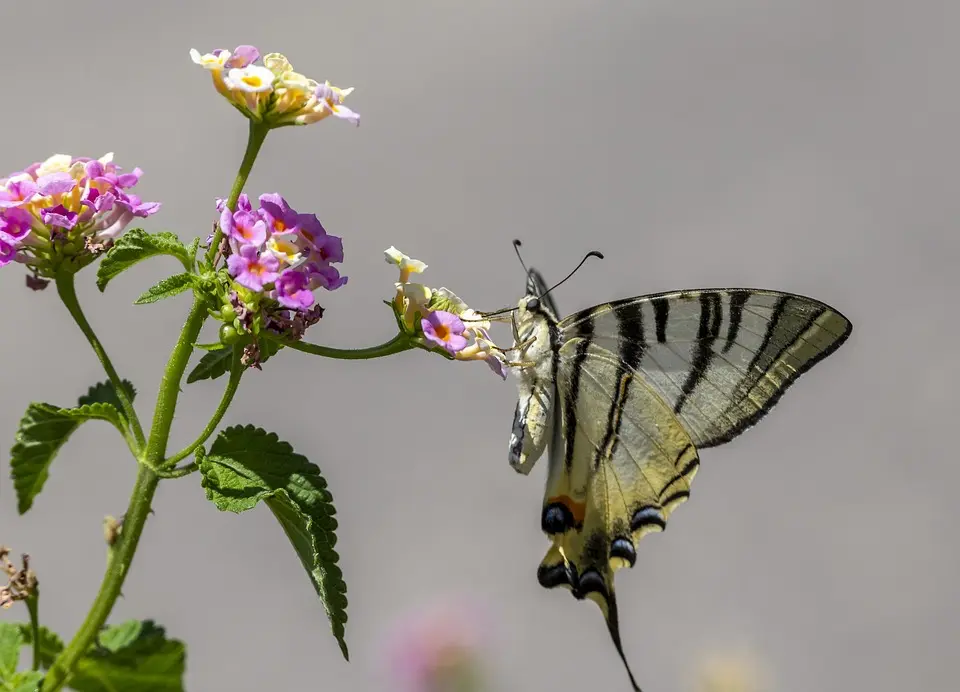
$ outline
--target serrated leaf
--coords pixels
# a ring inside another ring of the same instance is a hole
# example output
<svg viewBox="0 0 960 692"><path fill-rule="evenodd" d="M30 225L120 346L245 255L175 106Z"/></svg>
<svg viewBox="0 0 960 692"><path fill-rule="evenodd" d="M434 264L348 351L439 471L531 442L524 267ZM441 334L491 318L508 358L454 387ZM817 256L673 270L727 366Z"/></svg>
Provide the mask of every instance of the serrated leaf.
<svg viewBox="0 0 960 692"><path fill-rule="evenodd" d="M188 247L187 249L191 264L190 268L195 270L196 266L196 258L197 254L201 241L199 236L194 238L194 239Z"/></svg>
<svg viewBox="0 0 960 692"><path fill-rule="evenodd" d="M149 304L167 298L172 297L190 289L195 285L195 279L194 275L187 273L181 273L163 279L139 296L134 304L138 305Z"/></svg>
<svg viewBox="0 0 960 692"><path fill-rule="evenodd" d="M180 641L166 638L164 629L148 621L132 621L108 628L101 633L97 644L78 661L74 674L69 681L69 687L78 692L116 692L120 690L135 690L139 692L183 692L183 679L186 658L185 645Z"/></svg>
<svg viewBox="0 0 960 692"><path fill-rule="evenodd" d="M19 627L14 623L0 622L0 682L8 683L15 675L19 660L20 650L23 641Z"/></svg>
<svg viewBox="0 0 960 692"><path fill-rule="evenodd" d="M40 493L49 475L49 468L59 450L82 422L89 420L103 420L110 423L125 433L125 419L121 412L119 400L110 383L99 383L89 389L87 394L78 400L81 404L78 408L65 409L46 403L33 403L29 405L18 427L15 437L15 443L11 450L10 467L18 502L18 512L23 515L30 509L36 496ZM131 397L135 394L134 386L125 381L124 386Z"/></svg>
<svg viewBox="0 0 960 692"><path fill-rule="evenodd" d="M37 692L44 676L43 672L37 671L25 671L16 674L13 678L10 687L14 692Z"/></svg>
<svg viewBox="0 0 960 692"><path fill-rule="evenodd" d="M230 368L232 353L232 349L222 349L205 353L198 363L189 374L187 378L187 384L207 379L216 379L226 373Z"/></svg>
<svg viewBox="0 0 960 692"><path fill-rule="evenodd" d="M78 400L78 404L81 406L94 403L105 403L112 404L117 410L122 412L123 408L119 398L111 382L105 381L90 387L86 395L81 396ZM136 390L133 384L127 380L122 380L122 388L132 402L136 395Z"/></svg>
<svg viewBox="0 0 960 692"><path fill-rule="evenodd" d="M140 261L159 255L168 255L178 258L188 271L192 265L192 261L188 254L188 250L174 233L169 232L149 233L141 229L131 229L123 234L104 256L98 268L97 277L97 286L100 291L104 291L108 283L118 275Z"/></svg>
<svg viewBox="0 0 960 692"><path fill-rule="evenodd" d="M338 564L339 557L335 550L337 521L331 495L318 467L294 451L290 444L280 440L276 434L249 425L231 427L221 432L214 442L208 455L199 462L207 497L221 510L238 513L251 509L260 501L265 502L280 523L309 575L331 622L331 626L345 659L349 656L343 632L347 618L346 587Z"/></svg>
<svg viewBox="0 0 960 692"><path fill-rule="evenodd" d="M64 649L64 643L57 634L42 625L39 629L40 648L39 646L40 662L40 666L45 669L50 667L56 657ZM33 635L31 626L27 623L21 623L19 626L22 639L22 646L32 647L33 643Z"/></svg>

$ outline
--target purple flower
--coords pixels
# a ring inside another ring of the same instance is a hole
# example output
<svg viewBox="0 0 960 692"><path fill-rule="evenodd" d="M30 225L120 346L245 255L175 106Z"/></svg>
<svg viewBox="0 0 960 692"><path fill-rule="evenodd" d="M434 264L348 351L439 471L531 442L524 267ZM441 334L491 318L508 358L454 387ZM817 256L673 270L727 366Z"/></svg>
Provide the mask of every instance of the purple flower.
<svg viewBox="0 0 960 692"><path fill-rule="evenodd" d="M261 195L259 198L261 214L271 234L296 233L299 229L299 214L293 210L282 196L275 193Z"/></svg>
<svg viewBox="0 0 960 692"><path fill-rule="evenodd" d="M235 240L241 245L260 246L266 241L267 235L266 224L254 212L242 210L232 213L226 207L221 214L221 227L227 236Z"/></svg>
<svg viewBox="0 0 960 692"><path fill-rule="evenodd" d="M344 258L342 239L336 236L325 234L314 242L311 249L311 260L323 263L338 262L342 262Z"/></svg>
<svg viewBox="0 0 960 692"><path fill-rule="evenodd" d="M51 208L41 210L41 218L44 224L61 228L72 229L76 223L78 213L69 211L61 204Z"/></svg>
<svg viewBox="0 0 960 692"><path fill-rule="evenodd" d="M14 207L18 207L27 202L37 193L37 184L31 179L22 179L9 182L6 188L0 188L0 208Z"/></svg>
<svg viewBox="0 0 960 692"><path fill-rule="evenodd" d="M467 344L467 340L463 335L465 327L462 321L455 314L440 310L432 312L425 318L420 321L426 340L446 349L449 353L454 354L464 348Z"/></svg>
<svg viewBox="0 0 960 692"><path fill-rule="evenodd" d="M326 236L326 232L319 220L315 214L298 214L298 224L300 228L300 234L307 242L311 246L315 246L322 238Z"/></svg>
<svg viewBox="0 0 960 692"><path fill-rule="evenodd" d="M71 191L77 186L77 182L69 173L63 172L57 172L41 176L37 180L37 187L40 194L44 196L48 196L64 194Z"/></svg>
<svg viewBox="0 0 960 692"><path fill-rule="evenodd" d="M228 270L238 283L254 291L262 291L265 284L271 283L277 279L278 275L279 262L273 254L269 253L259 254L257 247L250 245L241 245L238 252L230 255L227 259Z"/></svg>
<svg viewBox="0 0 960 692"><path fill-rule="evenodd" d="M491 354L484 359L492 371L503 379L505 380L507 372L506 366L502 360Z"/></svg>
<svg viewBox="0 0 960 692"><path fill-rule="evenodd" d="M0 215L0 231L10 239L14 241L22 240L30 233L32 224L32 218L30 214L23 209L15 208L10 208L3 211L2 215Z"/></svg>
<svg viewBox="0 0 960 692"><path fill-rule="evenodd" d="M231 56L225 63L223 67L230 68L244 68L260 58L260 54L257 48L251 45L241 45L236 47Z"/></svg>
<svg viewBox="0 0 960 692"><path fill-rule="evenodd" d="M0 231L0 266L4 266L13 260L15 257L17 249L15 241L4 233Z"/></svg>
<svg viewBox="0 0 960 692"><path fill-rule="evenodd" d="M310 289L308 277L302 272L292 269L288 269L281 273L275 284L276 300L285 307L297 310L306 310L314 304L314 296Z"/></svg>
<svg viewBox="0 0 960 692"><path fill-rule="evenodd" d="M349 277L341 276L336 268L330 265L311 263L305 267L310 277L312 288L322 287L329 291L333 291L347 283Z"/></svg>

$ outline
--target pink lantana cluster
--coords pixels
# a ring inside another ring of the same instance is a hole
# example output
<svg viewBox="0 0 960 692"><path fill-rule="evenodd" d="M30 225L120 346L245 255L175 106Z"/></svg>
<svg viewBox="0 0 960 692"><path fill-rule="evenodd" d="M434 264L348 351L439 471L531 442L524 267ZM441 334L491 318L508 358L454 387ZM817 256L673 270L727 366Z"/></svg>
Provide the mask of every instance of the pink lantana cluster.
<svg viewBox="0 0 960 692"><path fill-rule="evenodd" d="M161 204L154 202L142 202L138 196L128 191L139 182L142 172L138 167L126 174L113 161L113 154L109 153L99 159L56 155L0 180L0 267L14 260L28 265L40 276L52 276L63 257L76 256L85 253L93 256L104 250L137 217L144 218L157 212Z"/></svg>
<svg viewBox="0 0 960 692"><path fill-rule="evenodd" d="M402 330L417 337L420 343L429 350L440 347L456 360L484 360L495 374L505 379L507 363L503 352L491 340L489 332L491 324L450 290L444 287L436 289L409 280L412 274L421 274L427 267L426 263L409 257L392 246L384 252L386 263L398 266L400 273L399 281L395 283L396 293L391 305Z"/></svg>
<svg viewBox="0 0 960 692"><path fill-rule="evenodd" d="M309 310L315 303L314 290L321 288L332 291L347 283L347 277L341 276L334 264L344 260L342 239L327 233L315 215L298 213L278 194L264 194L259 197L259 208L253 209L247 195L240 195L236 211L230 212L222 199L217 201L217 208L221 211L220 226L227 241L227 268L230 275L240 286L275 300L285 308L298 311Z"/></svg>

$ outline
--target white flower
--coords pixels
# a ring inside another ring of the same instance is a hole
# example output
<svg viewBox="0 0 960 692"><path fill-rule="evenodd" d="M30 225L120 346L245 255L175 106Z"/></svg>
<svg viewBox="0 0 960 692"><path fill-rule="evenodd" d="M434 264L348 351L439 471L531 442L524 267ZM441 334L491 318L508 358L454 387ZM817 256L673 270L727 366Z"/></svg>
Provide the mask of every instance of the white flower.
<svg viewBox="0 0 960 692"><path fill-rule="evenodd" d="M400 269L400 283L406 283L411 273L421 273L429 266L418 260L412 259L392 246L384 252L387 264L396 264Z"/></svg>
<svg viewBox="0 0 960 692"><path fill-rule="evenodd" d="M219 71L223 69L226 62L231 58L231 52L226 50L222 50L215 53L209 53L201 55L197 49L190 49L190 56L195 63L211 71Z"/></svg>
<svg viewBox="0 0 960 692"><path fill-rule="evenodd" d="M258 93L272 90L275 77L274 73L265 67L256 65L248 65L247 67L230 69L224 81L229 89L252 93Z"/></svg>

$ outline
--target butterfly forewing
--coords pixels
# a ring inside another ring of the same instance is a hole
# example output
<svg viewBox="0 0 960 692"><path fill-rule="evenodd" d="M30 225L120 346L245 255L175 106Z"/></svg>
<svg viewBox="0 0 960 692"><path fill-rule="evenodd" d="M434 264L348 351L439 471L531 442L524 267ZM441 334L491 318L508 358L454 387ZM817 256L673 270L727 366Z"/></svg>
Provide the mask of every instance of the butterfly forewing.
<svg viewBox="0 0 960 692"><path fill-rule="evenodd" d="M625 355L631 369L662 397L687 429L696 447L703 448L727 442L755 423L776 404L781 394L804 372L840 346L850 334L851 323L837 311L816 300L797 295L755 289L704 289L643 296L600 305L573 315L560 322L561 344L588 330L592 344L607 350L614 359Z"/></svg>

